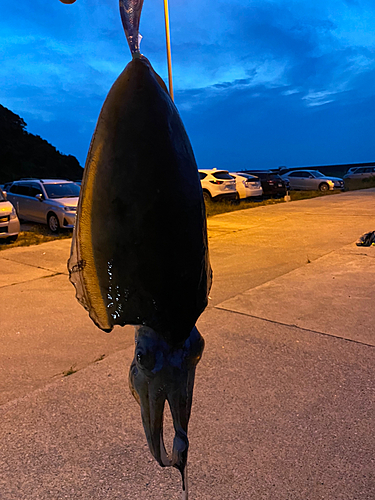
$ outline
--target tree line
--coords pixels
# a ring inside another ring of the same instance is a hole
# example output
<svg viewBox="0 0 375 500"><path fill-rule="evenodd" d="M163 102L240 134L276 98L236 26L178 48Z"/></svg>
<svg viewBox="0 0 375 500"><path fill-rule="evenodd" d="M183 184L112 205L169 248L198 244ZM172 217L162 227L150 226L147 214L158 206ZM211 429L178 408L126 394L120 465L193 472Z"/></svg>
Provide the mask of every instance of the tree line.
<svg viewBox="0 0 375 500"><path fill-rule="evenodd" d="M82 179L83 170L78 161L73 155L65 155L56 150L56 148L39 136L30 133L25 130L27 125L22 118L0 104L0 183L8 182L22 178L28 177L39 178L60 178L74 180Z"/></svg>

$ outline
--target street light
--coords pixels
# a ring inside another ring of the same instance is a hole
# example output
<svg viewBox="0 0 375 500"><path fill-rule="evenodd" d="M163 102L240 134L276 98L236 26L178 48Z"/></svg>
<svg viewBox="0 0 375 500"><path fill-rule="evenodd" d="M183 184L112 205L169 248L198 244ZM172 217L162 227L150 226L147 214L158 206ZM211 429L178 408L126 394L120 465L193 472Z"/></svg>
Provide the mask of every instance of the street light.
<svg viewBox="0 0 375 500"><path fill-rule="evenodd" d="M172 99L173 101L174 99L173 85L172 74L172 68L171 51L170 30L169 15L168 0L164 0L164 7L165 25L166 35L167 55L168 71L169 89L170 95Z"/></svg>

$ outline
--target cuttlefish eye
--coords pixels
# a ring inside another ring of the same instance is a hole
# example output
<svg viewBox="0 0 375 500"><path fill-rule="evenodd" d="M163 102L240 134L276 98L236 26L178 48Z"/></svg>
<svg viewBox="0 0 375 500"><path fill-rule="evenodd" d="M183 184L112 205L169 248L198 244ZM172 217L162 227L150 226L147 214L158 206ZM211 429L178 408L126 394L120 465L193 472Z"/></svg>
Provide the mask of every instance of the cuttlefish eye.
<svg viewBox="0 0 375 500"><path fill-rule="evenodd" d="M136 357L137 363L140 367L149 371L152 371L155 366L155 357L154 353L150 352L145 352L141 349L137 349L136 352Z"/></svg>
<svg viewBox="0 0 375 500"><path fill-rule="evenodd" d="M188 366L196 366L201 359L204 348L205 343L203 338L198 331L195 326L190 334L189 338L185 341L185 346L187 354L185 358Z"/></svg>

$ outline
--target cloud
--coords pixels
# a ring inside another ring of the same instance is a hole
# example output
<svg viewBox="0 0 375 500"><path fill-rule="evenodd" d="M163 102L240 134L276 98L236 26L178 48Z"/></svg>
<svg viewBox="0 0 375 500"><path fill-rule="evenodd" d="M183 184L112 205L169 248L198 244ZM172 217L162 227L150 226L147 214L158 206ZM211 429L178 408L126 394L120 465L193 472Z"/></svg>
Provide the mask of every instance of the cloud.
<svg viewBox="0 0 375 500"><path fill-rule="evenodd" d="M336 95L336 92L322 91L320 92L309 92L305 97L301 98L307 102L307 106L319 106L323 105L328 104L334 101L332 97Z"/></svg>
<svg viewBox="0 0 375 500"><path fill-rule="evenodd" d="M192 89L178 96L179 101L186 102L194 98L199 100L199 104L186 112L183 108L181 112L192 141L199 166L203 168L226 168L231 170L250 168L274 168L281 165L313 165L365 161L369 161L375 157L375 145L373 139L373 108L375 101L373 92L365 97L358 88L368 83L375 75L357 75L356 89L335 94L333 100L331 95L322 93L308 94L310 101L307 101L303 93L289 89L241 86L231 86L221 89L220 94L216 88L201 89L196 95Z"/></svg>

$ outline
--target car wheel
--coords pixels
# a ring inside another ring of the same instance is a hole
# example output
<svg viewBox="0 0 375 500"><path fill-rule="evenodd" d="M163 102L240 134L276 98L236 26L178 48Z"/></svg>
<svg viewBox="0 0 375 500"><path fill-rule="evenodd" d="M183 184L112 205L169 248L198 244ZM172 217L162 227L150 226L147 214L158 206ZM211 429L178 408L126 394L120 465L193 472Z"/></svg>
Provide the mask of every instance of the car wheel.
<svg viewBox="0 0 375 500"><path fill-rule="evenodd" d="M203 198L205 202L209 202L212 201L210 194L208 192L204 191L203 194Z"/></svg>
<svg viewBox="0 0 375 500"><path fill-rule="evenodd" d="M56 233L59 231L60 226L58 218L55 213L50 213L48 216L48 221L47 219L48 225L48 226L51 232Z"/></svg>
<svg viewBox="0 0 375 500"><path fill-rule="evenodd" d="M325 192L329 190L329 186L328 184L324 182L325 183L321 183L319 186L319 190L323 192Z"/></svg>

